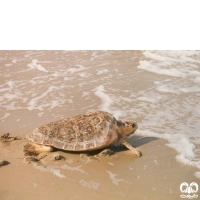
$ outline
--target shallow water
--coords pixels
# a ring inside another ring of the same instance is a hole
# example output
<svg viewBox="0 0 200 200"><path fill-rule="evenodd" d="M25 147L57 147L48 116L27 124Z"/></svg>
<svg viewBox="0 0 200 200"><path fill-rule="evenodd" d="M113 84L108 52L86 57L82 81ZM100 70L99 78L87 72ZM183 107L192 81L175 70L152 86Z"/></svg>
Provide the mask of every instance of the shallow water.
<svg viewBox="0 0 200 200"><path fill-rule="evenodd" d="M146 136L154 136L169 140L168 146L175 149L178 153L176 159L185 164L194 166L200 169L200 89L200 51L91 51L0 51L0 120L1 134L7 132L24 135L34 128L43 124L73 115L96 110L104 110L113 113L116 118L125 118L138 121L139 125L138 134Z"/></svg>

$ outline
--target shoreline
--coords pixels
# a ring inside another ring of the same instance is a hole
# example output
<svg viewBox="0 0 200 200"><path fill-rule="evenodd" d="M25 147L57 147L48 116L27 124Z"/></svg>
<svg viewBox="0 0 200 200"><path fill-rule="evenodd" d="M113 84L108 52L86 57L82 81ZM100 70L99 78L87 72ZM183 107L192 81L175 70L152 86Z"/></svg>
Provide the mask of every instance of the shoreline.
<svg viewBox="0 0 200 200"><path fill-rule="evenodd" d="M62 51L1 51L0 67L1 80L0 87L1 97L0 136L6 133L23 138L19 140L12 140L0 144L0 166L5 159L0 169L0 199L6 200L15 199L19 200L28 199L89 199L113 199L117 200L126 199L180 199L180 184L184 182L190 183L195 182L200 184L199 173L200 143L199 139L200 125L199 127L200 71L198 64L200 60L200 53L196 51ZM136 158L124 147L118 145L110 147L114 154L110 156L100 156L98 151L93 152L88 155L81 153L66 152L58 150L47 155L43 154L36 157L28 157L24 159L23 148L27 141L24 136L36 128L45 124L82 113L90 112L98 110L108 111L116 117L137 121L139 128L131 139L133 146L137 146L144 156ZM183 163L198 167L187 166Z"/></svg>
<svg viewBox="0 0 200 200"><path fill-rule="evenodd" d="M103 199L101 198L112 199L177 199L181 196L180 185L183 181L188 183L195 182L200 185L200 181L194 175L196 168L184 165L175 161L176 152L172 149L166 146L166 140L152 137L143 137L136 135L131 138L132 144L142 152L143 156L135 159L129 150L122 146L111 145L110 149L115 153L110 156L101 156L97 154L101 151L90 152L88 156L84 154L57 150L51 153L40 162L34 161L28 164L24 162L23 146L27 141L27 139L16 140L2 144L1 145L0 159L6 160L8 164L4 166L0 167L0 176L3 181L0 182L0 195L2 200L15 199L19 200L28 199L69 199L80 199L84 198L91 199ZM51 157L56 153L63 156L66 160L55 160Z"/></svg>

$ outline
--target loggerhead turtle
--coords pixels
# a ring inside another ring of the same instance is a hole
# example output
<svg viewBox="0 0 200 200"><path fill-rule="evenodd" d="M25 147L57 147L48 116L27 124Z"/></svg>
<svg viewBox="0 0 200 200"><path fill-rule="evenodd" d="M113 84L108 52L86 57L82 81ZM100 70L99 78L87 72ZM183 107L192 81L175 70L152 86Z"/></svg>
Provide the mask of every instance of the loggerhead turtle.
<svg viewBox="0 0 200 200"><path fill-rule="evenodd" d="M128 136L134 133L138 127L137 123L128 121L116 120L110 113L102 111L98 111L85 114L78 115L47 124L33 130L33 132L27 135L27 138L35 143L33 144L29 143L24 146L25 155L37 155L43 152L53 151L53 147L60 149L72 151L90 151L99 149L107 147L111 144L115 142L119 142L127 147L134 155L139 157L141 154L137 149L132 146L127 136Z"/></svg>

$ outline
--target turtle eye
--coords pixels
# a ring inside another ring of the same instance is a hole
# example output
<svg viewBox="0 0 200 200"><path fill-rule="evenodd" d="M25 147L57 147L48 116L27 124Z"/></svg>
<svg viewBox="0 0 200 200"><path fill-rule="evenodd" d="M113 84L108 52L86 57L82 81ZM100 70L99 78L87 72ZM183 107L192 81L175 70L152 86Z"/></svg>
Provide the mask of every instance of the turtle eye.
<svg viewBox="0 0 200 200"><path fill-rule="evenodd" d="M135 126L135 124L132 124L132 128L136 127Z"/></svg>

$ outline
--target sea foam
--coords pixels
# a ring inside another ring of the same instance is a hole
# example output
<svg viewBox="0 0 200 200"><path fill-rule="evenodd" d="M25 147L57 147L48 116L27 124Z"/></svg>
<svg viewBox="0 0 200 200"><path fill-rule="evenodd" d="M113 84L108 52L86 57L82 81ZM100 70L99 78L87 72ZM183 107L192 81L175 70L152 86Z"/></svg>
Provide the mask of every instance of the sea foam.
<svg viewBox="0 0 200 200"><path fill-rule="evenodd" d="M57 119L80 113L97 110L102 110L110 112L118 119L124 117L129 120L134 120L138 122L140 130L136 131L142 135L153 136L166 139L169 147L174 149L178 152L176 158L179 162L199 168L199 162L200 152L199 148L200 140L200 127L199 123L200 119L200 51L155 51L129 52L125 51L121 52L115 51L71 52L65 51L53 52L53 57L47 57L43 51L27 51L22 59L18 56L14 55L7 63L12 63L13 66L9 65L5 66L6 56L0 66L2 79L0 86L0 109L2 110L1 123L6 123L11 117L6 113L10 113L13 117L20 118L20 124L24 121L23 117L31 120L32 113L37 112L36 116L44 118L48 116L53 119ZM23 116L19 110L23 110L24 114ZM30 63L25 67L24 63ZM18 126L23 127L24 123ZM38 57L40 60L33 59Z"/></svg>
<svg viewBox="0 0 200 200"><path fill-rule="evenodd" d="M114 118L118 119L124 115L124 112L123 111L119 109L114 107L113 104L114 104L114 100L112 100L116 97L113 97L113 98L109 96L109 95L105 93L105 89L103 85L102 85L98 86L98 87L94 89L94 94L100 98L102 102L103 103L99 106L99 110L106 111L111 113L116 117Z"/></svg>
<svg viewBox="0 0 200 200"><path fill-rule="evenodd" d="M130 182L123 180L125 179L120 179L116 178L118 175L111 172L112 171L106 170L109 175L109 176L112 181L112 183L116 185L117 186L118 186L120 182L124 182L128 184L132 184Z"/></svg>
<svg viewBox="0 0 200 200"><path fill-rule="evenodd" d="M60 178L67 178L62 174L61 174L59 169L55 169L54 167L50 166L48 166L46 167L35 164L34 163L33 167L38 170L42 172L49 172L56 176Z"/></svg>
<svg viewBox="0 0 200 200"><path fill-rule="evenodd" d="M42 65L38 64L38 60L37 59L33 59L32 61L33 62L27 65L27 66L32 69L36 69L40 71L47 72L48 72Z"/></svg>

